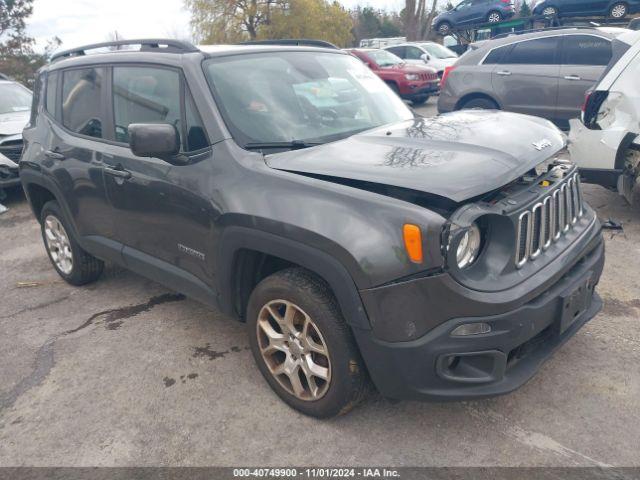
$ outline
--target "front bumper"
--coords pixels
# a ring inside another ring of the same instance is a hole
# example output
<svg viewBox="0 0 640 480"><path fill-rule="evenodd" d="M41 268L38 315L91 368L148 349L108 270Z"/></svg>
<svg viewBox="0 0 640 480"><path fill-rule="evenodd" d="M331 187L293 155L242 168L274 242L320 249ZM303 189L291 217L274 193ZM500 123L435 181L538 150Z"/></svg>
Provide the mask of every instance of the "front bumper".
<svg viewBox="0 0 640 480"><path fill-rule="evenodd" d="M7 188L14 187L20 185L19 170L16 165L16 168L12 168L4 164L0 164L0 188Z"/></svg>
<svg viewBox="0 0 640 480"><path fill-rule="evenodd" d="M439 92L439 81L435 81L422 85L410 85L406 88L400 94L401 98L408 100L412 100L412 99L426 96L435 95Z"/></svg>
<svg viewBox="0 0 640 480"><path fill-rule="evenodd" d="M382 395L390 398L441 401L488 397L507 393L516 389L529 380L546 360L601 309L602 303L594 288L598 282L604 265L604 245L599 229L577 260L555 283L534 298L506 312L477 316L464 316L447 320L415 340L404 342L381 341L372 331L356 330L354 333L372 380ZM460 324L484 321L491 326L491 333L455 338L449 333ZM565 309L575 310L571 300L578 291L585 292L579 311L564 313ZM429 282L440 281L425 277L414 282L423 282L429 288ZM406 297L402 302L408 311L413 300ZM450 300L437 295L441 304ZM426 316L433 313L426 309L421 313ZM440 308L434 303L434 310Z"/></svg>

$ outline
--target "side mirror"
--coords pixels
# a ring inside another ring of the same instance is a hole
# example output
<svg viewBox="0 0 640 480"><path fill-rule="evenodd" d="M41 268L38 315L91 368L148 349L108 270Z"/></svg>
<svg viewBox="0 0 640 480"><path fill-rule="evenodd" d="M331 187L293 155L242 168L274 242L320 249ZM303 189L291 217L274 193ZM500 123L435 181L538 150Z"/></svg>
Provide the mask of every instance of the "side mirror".
<svg viewBox="0 0 640 480"><path fill-rule="evenodd" d="M425 53L421 55L421 59L425 62L429 62L431 60L431 56L429 54Z"/></svg>
<svg viewBox="0 0 640 480"><path fill-rule="evenodd" d="M189 162L186 156L180 154L180 135L173 124L133 124L129 125L128 130L130 148L134 155L142 157L156 157L175 165L184 165Z"/></svg>

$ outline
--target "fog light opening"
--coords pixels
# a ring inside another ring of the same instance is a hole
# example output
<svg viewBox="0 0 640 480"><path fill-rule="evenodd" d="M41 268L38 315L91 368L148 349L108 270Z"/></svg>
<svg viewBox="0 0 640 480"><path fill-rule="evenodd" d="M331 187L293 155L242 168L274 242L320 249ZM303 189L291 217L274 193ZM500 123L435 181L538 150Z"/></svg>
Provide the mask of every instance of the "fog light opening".
<svg viewBox="0 0 640 480"><path fill-rule="evenodd" d="M489 324L482 322L473 323L463 324L457 327L451 332L451 336L466 336L484 334L491 332L491 327Z"/></svg>

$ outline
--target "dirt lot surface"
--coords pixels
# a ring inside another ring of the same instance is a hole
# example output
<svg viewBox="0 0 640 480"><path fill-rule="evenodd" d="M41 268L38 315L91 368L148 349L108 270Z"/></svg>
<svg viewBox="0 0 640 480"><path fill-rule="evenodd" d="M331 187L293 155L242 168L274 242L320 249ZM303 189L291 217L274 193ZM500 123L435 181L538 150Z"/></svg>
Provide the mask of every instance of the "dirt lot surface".
<svg viewBox="0 0 640 480"><path fill-rule="evenodd" d="M599 290L606 303L603 311L562 348L527 385L508 396L482 401L442 404L391 402L374 395L349 415L330 421L317 421L297 414L282 403L263 381L250 354L244 325L131 273L111 266L97 283L81 288L70 287L57 276L45 254L38 227L21 192L12 192L5 204L11 209L0 217L3 242L0 257L0 466L37 465L341 465L450 466L477 465L640 466L640 208L632 209L617 194L589 185L584 196L603 220L614 219L624 223L624 232L606 232L607 262ZM433 113L433 101L423 112Z"/></svg>

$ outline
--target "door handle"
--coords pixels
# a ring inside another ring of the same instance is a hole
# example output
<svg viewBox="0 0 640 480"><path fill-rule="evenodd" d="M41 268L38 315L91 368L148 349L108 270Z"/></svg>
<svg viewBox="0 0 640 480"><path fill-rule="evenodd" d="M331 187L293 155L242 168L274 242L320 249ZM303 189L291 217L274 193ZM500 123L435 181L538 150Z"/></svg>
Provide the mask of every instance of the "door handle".
<svg viewBox="0 0 640 480"><path fill-rule="evenodd" d="M65 160L66 156L63 154L57 151L53 150L48 150L44 152L44 155L49 158L56 160Z"/></svg>
<svg viewBox="0 0 640 480"><path fill-rule="evenodd" d="M132 175L130 171L124 169L120 166L112 167L114 166L105 166L104 169L105 173L118 178L127 179L131 178Z"/></svg>
<svg viewBox="0 0 640 480"><path fill-rule="evenodd" d="M577 81L581 80L581 77L576 75L568 75L564 76L564 79L572 81Z"/></svg>
<svg viewBox="0 0 640 480"><path fill-rule="evenodd" d="M500 71L496 71L497 75L505 76L509 76L513 74L509 71L506 71L502 70Z"/></svg>

